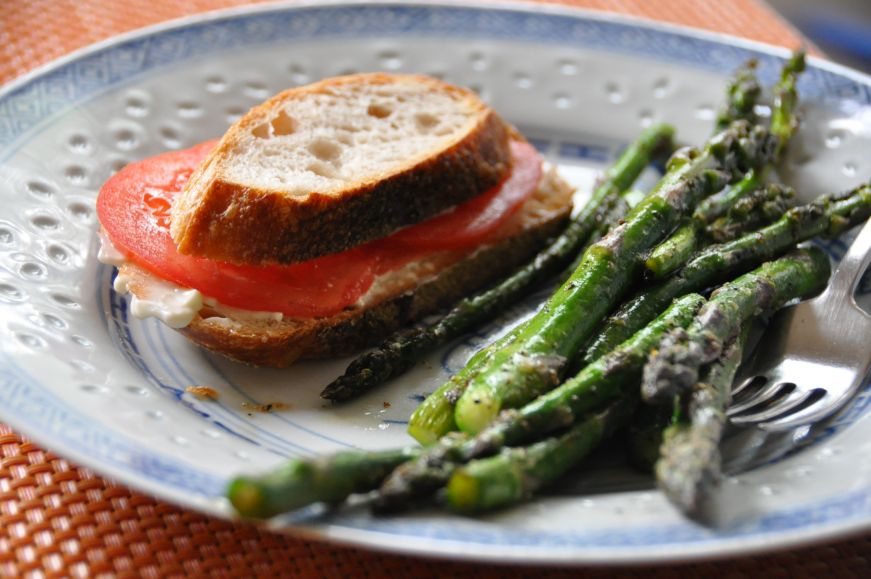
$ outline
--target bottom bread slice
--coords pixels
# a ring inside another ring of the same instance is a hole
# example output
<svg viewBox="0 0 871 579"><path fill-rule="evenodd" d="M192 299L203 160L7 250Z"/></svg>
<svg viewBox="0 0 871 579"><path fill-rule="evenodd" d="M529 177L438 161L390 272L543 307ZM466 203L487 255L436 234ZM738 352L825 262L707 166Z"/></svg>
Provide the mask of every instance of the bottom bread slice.
<svg viewBox="0 0 871 579"><path fill-rule="evenodd" d="M178 330L196 344L232 359L254 365L284 367L301 358L321 358L347 355L376 344L392 332L495 282L529 259L553 236L561 230L571 210L572 189L553 171L547 171L543 177L538 189L495 235L496 241L471 251L445 251L436 253L380 277L360 300L334 316L321 318L274 318L206 306L202 308L190 324ZM121 272L129 279L128 288L135 296L138 287L144 287L151 274L131 264L124 264Z"/></svg>

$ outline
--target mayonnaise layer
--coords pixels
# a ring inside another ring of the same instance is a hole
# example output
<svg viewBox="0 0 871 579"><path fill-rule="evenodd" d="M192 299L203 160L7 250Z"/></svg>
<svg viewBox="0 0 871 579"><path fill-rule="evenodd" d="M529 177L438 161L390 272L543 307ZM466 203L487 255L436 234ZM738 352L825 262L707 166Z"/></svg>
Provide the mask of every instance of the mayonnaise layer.
<svg viewBox="0 0 871 579"><path fill-rule="evenodd" d="M121 295L130 294L130 311L133 316L140 319L154 317L173 328L181 328L189 325L205 305L210 311L210 319L216 319L212 314L242 322L282 321L284 315L279 312L265 312L244 310L226 306L194 289L184 288L139 268L135 276L136 295L130 292L130 287L133 277L125 273L125 265L131 264L126 255L114 245L104 232L99 232L100 246L97 257L100 262L119 268L112 288Z"/></svg>
<svg viewBox="0 0 871 579"><path fill-rule="evenodd" d="M130 311L133 316L140 319L151 317L157 318L172 328L181 328L187 326L199 312L203 305L203 295L196 289L184 289L149 274L144 282L142 277L137 277L137 288L138 294L131 294L130 305ZM118 294L128 294L130 278L124 274L123 268L119 272L115 279L113 287Z"/></svg>

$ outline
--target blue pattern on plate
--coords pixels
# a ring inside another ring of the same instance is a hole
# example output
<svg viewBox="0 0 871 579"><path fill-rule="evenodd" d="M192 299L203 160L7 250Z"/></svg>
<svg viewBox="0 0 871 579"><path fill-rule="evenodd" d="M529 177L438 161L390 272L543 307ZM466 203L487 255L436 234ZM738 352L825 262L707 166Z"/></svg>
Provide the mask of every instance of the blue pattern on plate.
<svg viewBox="0 0 871 579"><path fill-rule="evenodd" d="M227 484L221 478L193 469L186 465L157 453L150 449L105 429L98 423L64 403L18 366L17 362L7 353L0 351L0 403L5 411L27 419L35 432L74 442L80 452L98 456L113 467L144 474L154 480L162 480L169 486L200 496L211 497L220 495Z"/></svg>
<svg viewBox="0 0 871 579"><path fill-rule="evenodd" d="M449 525L403 519L384 518L373 525L371 517L365 514L325 516L317 511L311 519L359 529L377 528L378 532L407 537L411 536L484 545L509 545L529 547L547 547L554 550L576 549L580 546L587 548L602 548L630 550L641 547L675 544L701 544L780 531L791 531L832 521L854 520L866 517L871 505L871 494L866 490L847 494L818 504L811 508L804 506L785 510L762 517L745 525L713 531L684 522L668 525L653 525L623 526L610 529L585 530L582 526L571 532L554 532L529 530L515 531L508 525L494 525L460 520Z"/></svg>

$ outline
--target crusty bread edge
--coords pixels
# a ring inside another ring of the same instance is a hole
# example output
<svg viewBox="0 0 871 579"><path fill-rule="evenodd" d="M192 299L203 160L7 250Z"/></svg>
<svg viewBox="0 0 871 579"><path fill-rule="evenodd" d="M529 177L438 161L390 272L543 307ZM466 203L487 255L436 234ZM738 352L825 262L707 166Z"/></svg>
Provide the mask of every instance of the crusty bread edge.
<svg viewBox="0 0 871 579"><path fill-rule="evenodd" d="M441 89L460 93L476 100L482 106L479 121L469 134L451 146L396 173L373 182L361 183L339 196L313 193L306 196L287 196L268 191L240 187L222 180L219 170L220 162L231 154L237 132L251 129L244 120L261 121L262 113L286 98L287 90L256 107L238 124L229 129L207 160L192 176L173 208L171 232L180 253L245 264L293 263L344 250L387 235L403 226L421 221L485 191L506 177L511 167L509 135L516 133L495 112L481 103L473 92L421 76L421 82L438 83ZM337 82L349 82L352 76L326 81L305 89L310 91ZM421 191L437 191L438 195L425 195Z"/></svg>
<svg viewBox="0 0 871 579"><path fill-rule="evenodd" d="M557 177L551 174L550 195L560 196L555 206L562 202L562 209L553 211L537 224L497 243L477 250L472 256L457 261L411 291L406 291L363 309L347 310L330 318L315 319L300 325L299 331L268 333L256 325L230 330L198 315L189 325L179 331L198 345L234 360L254 365L285 367L302 358L323 358L347 355L375 345L392 332L429 314L454 303L464 296L490 285L530 259L545 243L562 229L571 210L571 188Z"/></svg>

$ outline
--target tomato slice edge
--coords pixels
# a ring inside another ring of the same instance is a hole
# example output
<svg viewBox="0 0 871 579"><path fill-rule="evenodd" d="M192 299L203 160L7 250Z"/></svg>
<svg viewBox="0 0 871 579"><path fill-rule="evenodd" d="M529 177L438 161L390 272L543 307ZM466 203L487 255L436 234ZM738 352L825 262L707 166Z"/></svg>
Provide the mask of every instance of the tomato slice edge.
<svg viewBox="0 0 871 579"><path fill-rule="evenodd" d="M526 142L513 141L514 171L503 183L446 213L383 238L346 251L295 264L256 266L232 264L178 253L168 231L170 206L189 177L218 141L207 141L189 149L165 153L127 166L104 183L97 200L98 218L110 240L133 262L160 277L184 287L193 288L227 306L253 311L276 311L292 317L308 318L334 315L355 302L369 290L377 276L438 251L470 249L480 245L515 213L536 188L541 174L541 161L535 149Z"/></svg>

